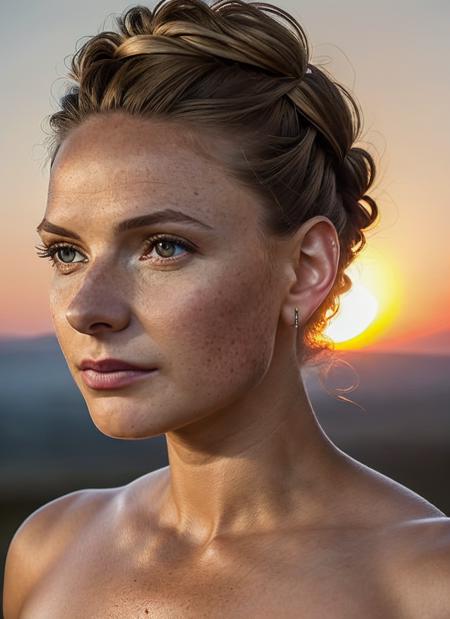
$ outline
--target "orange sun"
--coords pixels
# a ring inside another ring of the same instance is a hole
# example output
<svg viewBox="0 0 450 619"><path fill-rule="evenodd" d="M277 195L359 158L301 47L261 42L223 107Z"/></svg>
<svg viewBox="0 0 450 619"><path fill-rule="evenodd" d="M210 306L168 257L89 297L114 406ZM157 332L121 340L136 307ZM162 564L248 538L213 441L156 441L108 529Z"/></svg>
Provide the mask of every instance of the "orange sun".
<svg viewBox="0 0 450 619"><path fill-rule="evenodd" d="M327 328L324 333L327 337L331 338L336 345L336 349L362 348L380 337L392 321L400 301L400 292L398 284L400 278L394 274L393 263L378 255L372 260L366 256L350 266L346 271L352 281L352 288L340 297L340 307L335 317L331 319Z"/></svg>

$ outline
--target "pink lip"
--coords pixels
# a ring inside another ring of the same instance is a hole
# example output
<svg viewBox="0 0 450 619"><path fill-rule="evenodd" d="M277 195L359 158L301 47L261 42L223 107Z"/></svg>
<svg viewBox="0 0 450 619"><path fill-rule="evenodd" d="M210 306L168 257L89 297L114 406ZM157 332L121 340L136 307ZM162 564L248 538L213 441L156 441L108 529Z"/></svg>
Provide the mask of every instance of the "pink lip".
<svg viewBox="0 0 450 619"><path fill-rule="evenodd" d="M122 388L147 377L156 371L156 367L142 367L122 360L110 358L106 358L98 361L87 359L83 360L79 366L83 380L87 386L99 390L106 390Z"/></svg>
<svg viewBox="0 0 450 619"><path fill-rule="evenodd" d="M102 372L91 369L85 369L80 372L83 380L87 386L97 390L108 390L121 388L129 385L148 377L156 372L156 370L122 370L106 372Z"/></svg>
<svg viewBox="0 0 450 619"><path fill-rule="evenodd" d="M148 371L156 368L148 366L146 367L141 366L117 359L111 358L105 358L105 359L96 361L89 359L84 359L79 366L79 369L83 370L90 369L95 370L98 372L110 372L124 370L133 370Z"/></svg>

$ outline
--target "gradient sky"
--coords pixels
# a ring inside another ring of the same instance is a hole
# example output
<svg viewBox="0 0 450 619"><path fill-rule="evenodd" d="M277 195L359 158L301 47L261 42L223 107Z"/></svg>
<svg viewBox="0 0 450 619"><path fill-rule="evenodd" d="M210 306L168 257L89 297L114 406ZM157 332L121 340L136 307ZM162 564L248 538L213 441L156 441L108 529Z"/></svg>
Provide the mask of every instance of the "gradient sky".
<svg viewBox="0 0 450 619"><path fill-rule="evenodd" d="M449 75L450 47L450 4L447 0L379 2L309 0L302 3L286 0L273 3L288 10L299 20L308 35L314 64L322 64L357 97L364 114L363 146L368 143L378 165L379 175L371 195L377 200L381 215L380 223L368 234L361 267L370 269L387 308L378 337L381 345L450 328L450 82ZM0 334L27 336L53 331L47 302L51 270L49 263L36 257L34 247L40 240L34 230L44 214L48 178L43 127L44 118L57 108L57 98L63 90L66 63L80 38L112 27L112 15L132 5L118 0L41 1L33 3L23 0L3 4L0 31L2 54L2 95L0 99L2 158L0 190L3 223L2 236Z"/></svg>

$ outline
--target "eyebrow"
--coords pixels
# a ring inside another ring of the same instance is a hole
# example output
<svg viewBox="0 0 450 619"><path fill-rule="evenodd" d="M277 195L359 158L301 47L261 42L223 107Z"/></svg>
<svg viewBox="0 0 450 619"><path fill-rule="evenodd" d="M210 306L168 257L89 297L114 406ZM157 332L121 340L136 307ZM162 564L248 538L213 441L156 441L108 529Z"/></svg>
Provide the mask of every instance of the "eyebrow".
<svg viewBox="0 0 450 619"><path fill-rule="evenodd" d="M133 229L153 224L169 222L180 222L198 226L210 230L214 230L211 226L181 211L170 209L163 209L147 215L138 216L133 218L122 221L116 225L114 230L116 234L124 232ZM78 234L60 226L51 223L45 217L36 229L37 232L44 231L80 240L82 239Z"/></svg>

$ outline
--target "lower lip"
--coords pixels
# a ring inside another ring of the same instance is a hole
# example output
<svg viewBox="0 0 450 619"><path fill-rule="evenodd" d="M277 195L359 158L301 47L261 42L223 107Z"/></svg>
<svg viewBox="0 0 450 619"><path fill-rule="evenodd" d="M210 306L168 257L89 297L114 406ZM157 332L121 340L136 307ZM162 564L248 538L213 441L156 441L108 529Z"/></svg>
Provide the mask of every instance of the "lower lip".
<svg viewBox="0 0 450 619"><path fill-rule="evenodd" d="M86 369L81 371L82 378L87 386L98 390L108 390L121 388L135 383L148 377L156 372L156 370L143 371L137 370L124 370L108 372L101 372L90 369Z"/></svg>

